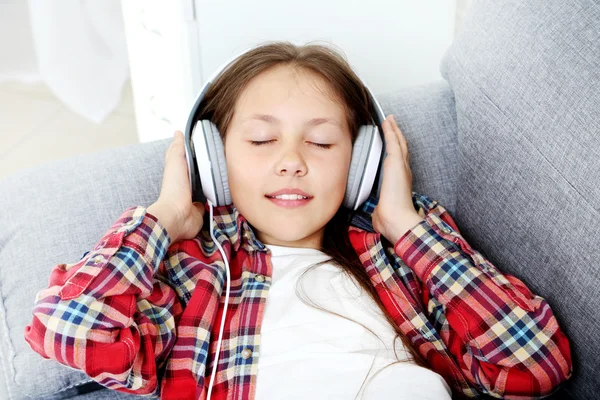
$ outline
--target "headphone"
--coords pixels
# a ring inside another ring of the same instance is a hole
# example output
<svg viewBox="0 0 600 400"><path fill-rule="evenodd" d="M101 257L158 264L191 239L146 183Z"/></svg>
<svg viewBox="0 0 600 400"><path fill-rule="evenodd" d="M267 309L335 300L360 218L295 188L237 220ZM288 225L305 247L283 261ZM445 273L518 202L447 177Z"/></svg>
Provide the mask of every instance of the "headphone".
<svg viewBox="0 0 600 400"><path fill-rule="evenodd" d="M225 300L213 369L206 399L210 400L211 393L218 365L225 320L229 301L230 285L230 272L228 260L220 243L214 235L213 206L223 206L232 204L229 188L227 172L222 140L216 126L209 120L200 120L197 115L204 96L211 83L239 57L252 49L248 49L225 63L206 81L191 110L185 129L185 150L193 202L207 202L209 206L210 235L223 257L227 279ZM363 83L367 90L373 105L371 112L377 125L361 125L353 146L352 155L343 206L355 211L370 195L377 174L379 177L377 192L378 199L382 180L382 162L386 155L384 145L382 124L385 119L382 109L367 85Z"/></svg>
<svg viewBox="0 0 600 400"><path fill-rule="evenodd" d="M226 164L222 140L216 125L209 120L200 120L197 115L205 94L211 83L239 57L252 49L251 48L234 57L221 66L206 82L202 88L190 112L185 131L185 149L190 185L192 193L192 201L205 203L207 199L215 206L231 205L232 201L230 194ZM355 211L370 196L376 177L379 176L376 193L378 199L383 176L381 172L382 162L386 155L384 147L383 132L381 125L385 119L382 109L367 85L363 83L367 90L373 106L371 112L375 125L360 125L353 147L345 194L342 206Z"/></svg>

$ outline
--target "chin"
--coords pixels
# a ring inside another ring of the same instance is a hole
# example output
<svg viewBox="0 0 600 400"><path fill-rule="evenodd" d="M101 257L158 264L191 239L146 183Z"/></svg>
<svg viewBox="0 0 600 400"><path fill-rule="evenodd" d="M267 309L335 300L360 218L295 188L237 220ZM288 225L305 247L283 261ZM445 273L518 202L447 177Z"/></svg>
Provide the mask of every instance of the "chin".
<svg viewBox="0 0 600 400"><path fill-rule="evenodd" d="M254 225L256 229L258 229L259 237L267 237L271 239L271 241L276 241L290 243L301 241L309 237L319 230L316 226L312 229L306 226L299 226L299 225L289 221L289 219L285 222L281 222L276 219L269 219L270 224Z"/></svg>
<svg viewBox="0 0 600 400"><path fill-rule="evenodd" d="M273 239L285 242L293 242L301 240L311 235L313 233L303 231L296 229L274 229L272 228L279 226L274 224L267 227L269 228L261 231L263 235L265 235Z"/></svg>

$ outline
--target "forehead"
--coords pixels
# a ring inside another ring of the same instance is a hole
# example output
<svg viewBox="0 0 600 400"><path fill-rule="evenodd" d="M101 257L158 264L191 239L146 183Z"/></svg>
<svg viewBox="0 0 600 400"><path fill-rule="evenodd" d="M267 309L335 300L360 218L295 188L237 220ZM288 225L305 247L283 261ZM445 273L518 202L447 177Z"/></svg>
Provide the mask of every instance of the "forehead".
<svg viewBox="0 0 600 400"><path fill-rule="evenodd" d="M345 113L343 104L327 82L322 76L314 72L285 65L279 65L262 72L251 80L240 94L235 105L235 112L242 115L275 113L279 110L284 114L293 109L295 115L302 115L314 117L332 118L343 124Z"/></svg>

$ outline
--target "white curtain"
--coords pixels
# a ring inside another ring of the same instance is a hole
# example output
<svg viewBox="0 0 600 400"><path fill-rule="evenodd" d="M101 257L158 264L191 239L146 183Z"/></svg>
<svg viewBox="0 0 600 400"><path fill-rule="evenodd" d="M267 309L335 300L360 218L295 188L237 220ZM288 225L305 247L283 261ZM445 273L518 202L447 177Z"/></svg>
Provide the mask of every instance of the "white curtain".
<svg viewBox="0 0 600 400"><path fill-rule="evenodd" d="M127 50L120 0L63 0L59 1L37 0L1 0L0 5L0 81L45 82L56 97L70 109L96 123L102 122L120 103L122 87L129 77Z"/></svg>

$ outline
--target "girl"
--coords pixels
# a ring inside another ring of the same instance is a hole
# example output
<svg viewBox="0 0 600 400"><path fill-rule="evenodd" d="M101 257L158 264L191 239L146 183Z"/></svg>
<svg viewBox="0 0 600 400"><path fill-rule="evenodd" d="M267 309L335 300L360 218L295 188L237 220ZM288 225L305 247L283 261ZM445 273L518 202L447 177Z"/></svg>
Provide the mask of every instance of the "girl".
<svg viewBox="0 0 600 400"><path fill-rule="evenodd" d="M232 205L213 208L214 216L206 214L206 206L192 201L182 134L178 131L167 152L161 194L152 206L127 208L94 249L76 263L54 266L48 288L38 292L33 320L24 333L27 341L41 355L81 370L106 387L128 393L160 395L164 399L352 399L449 399L489 394L496 398L519 399L541 398L555 391L571 374L570 346L545 300L531 293L524 283L509 275L504 275L463 239L451 217L439 203L413 192L407 144L392 115L383 124L387 154L379 200L371 197L356 214L342 207L353 143L359 126L370 123L370 101L365 88L343 57L329 48L316 45L297 46L286 42L266 44L246 53L212 83L205 96L201 119L210 119L222 134ZM226 281L223 259L210 235L208 216L216 226L214 236L227 254L231 273L231 289L220 352L216 355ZM315 307L300 299L299 282L311 301L319 300ZM210 377L216 359L216 375Z"/></svg>

